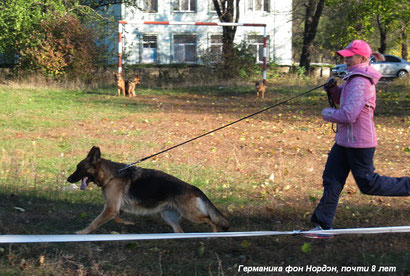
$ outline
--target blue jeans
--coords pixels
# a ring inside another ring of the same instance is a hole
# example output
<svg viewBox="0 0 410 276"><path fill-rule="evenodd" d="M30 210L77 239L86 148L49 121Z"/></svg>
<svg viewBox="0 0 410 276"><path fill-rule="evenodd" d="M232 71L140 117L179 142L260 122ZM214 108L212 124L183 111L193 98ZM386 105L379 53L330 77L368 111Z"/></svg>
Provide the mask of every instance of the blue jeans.
<svg viewBox="0 0 410 276"><path fill-rule="evenodd" d="M339 198L349 173L351 171L356 182L361 192L368 195L391 196L410 196L410 177L403 177L397 178L382 176L374 172L373 157L375 152L375 148L347 148L335 144L332 148L329 154L323 175L323 180L324 192L319 204L312 215L311 221L319 225L324 229L332 228L332 224L338 203Z"/></svg>

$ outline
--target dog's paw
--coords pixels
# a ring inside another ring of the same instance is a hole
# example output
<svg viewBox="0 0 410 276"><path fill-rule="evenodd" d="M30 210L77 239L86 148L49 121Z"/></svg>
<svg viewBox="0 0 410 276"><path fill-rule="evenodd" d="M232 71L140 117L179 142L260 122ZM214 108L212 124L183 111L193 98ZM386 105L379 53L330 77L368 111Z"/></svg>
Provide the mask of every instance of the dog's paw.
<svg viewBox="0 0 410 276"><path fill-rule="evenodd" d="M81 230L74 233L77 235L82 235L87 234L91 231L89 231L85 229L83 230Z"/></svg>
<svg viewBox="0 0 410 276"><path fill-rule="evenodd" d="M128 225L135 225L135 223L128 221L124 221L120 223L123 223L121 224Z"/></svg>

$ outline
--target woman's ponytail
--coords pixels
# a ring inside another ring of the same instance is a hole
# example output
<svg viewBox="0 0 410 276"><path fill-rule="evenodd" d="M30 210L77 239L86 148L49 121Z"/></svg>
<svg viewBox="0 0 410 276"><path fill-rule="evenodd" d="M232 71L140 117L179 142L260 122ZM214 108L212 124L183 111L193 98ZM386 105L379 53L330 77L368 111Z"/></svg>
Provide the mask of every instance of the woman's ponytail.
<svg viewBox="0 0 410 276"><path fill-rule="evenodd" d="M376 61L385 61L385 58L383 54L377 52L373 52L372 55L375 57Z"/></svg>

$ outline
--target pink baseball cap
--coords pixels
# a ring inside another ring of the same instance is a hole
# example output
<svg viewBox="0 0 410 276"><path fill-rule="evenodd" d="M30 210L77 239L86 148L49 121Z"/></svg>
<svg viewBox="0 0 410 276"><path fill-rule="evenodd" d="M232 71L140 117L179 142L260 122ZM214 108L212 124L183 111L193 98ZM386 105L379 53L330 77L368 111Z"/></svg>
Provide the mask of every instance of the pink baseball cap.
<svg viewBox="0 0 410 276"><path fill-rule="evenodd" d="M368 58L371 56L372 52L371 47L365 41L359 40L354 40L344 49L337 52L337 54L338 54L344 57L349 57L355 55L359 55Z"/></svg>

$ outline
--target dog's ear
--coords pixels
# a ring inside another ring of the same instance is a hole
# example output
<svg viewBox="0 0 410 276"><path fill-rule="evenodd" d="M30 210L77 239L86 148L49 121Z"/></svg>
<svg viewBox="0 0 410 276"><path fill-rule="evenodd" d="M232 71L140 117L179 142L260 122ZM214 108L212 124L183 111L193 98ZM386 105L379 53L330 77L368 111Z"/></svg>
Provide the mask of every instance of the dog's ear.
<svg viewBox="0 0 410 276"><path fill-rule="evenodd" d="M90 158L92 163L96 163L97 161L101 159L101 152L99 147L93 146L87 156L89 158Z"/></svg>

